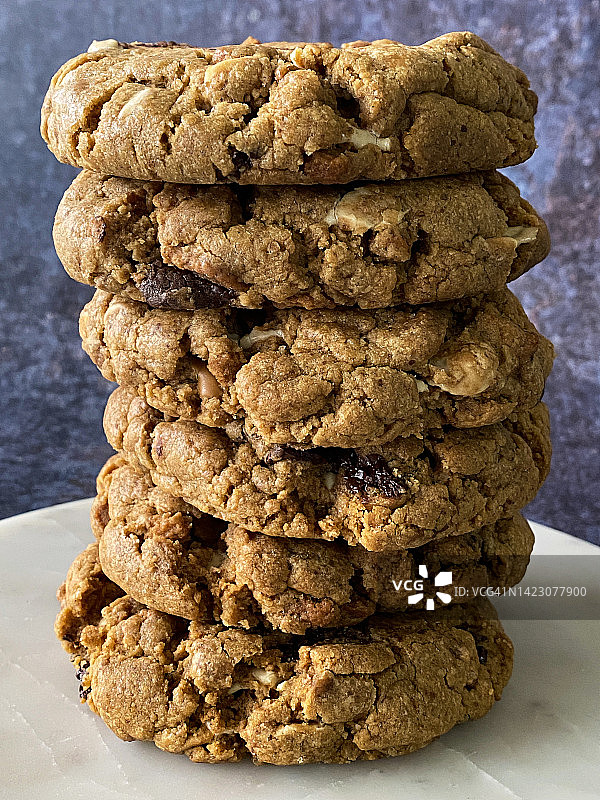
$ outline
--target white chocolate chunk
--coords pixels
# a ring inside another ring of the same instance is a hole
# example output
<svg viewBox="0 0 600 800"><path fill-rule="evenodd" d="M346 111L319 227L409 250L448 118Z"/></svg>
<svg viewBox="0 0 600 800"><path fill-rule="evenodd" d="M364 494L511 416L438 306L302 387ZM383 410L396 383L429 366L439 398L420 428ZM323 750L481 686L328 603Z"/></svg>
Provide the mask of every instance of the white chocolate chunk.
<svg viewBox="0 0 600 800"><path fill-rule="evenodd" d="M125 104L120 110L118 116L120 117L125 116L130 113L146 99L156 92L150 86L135 93Z"/></svg>
<svg viewBox="0 0 600 800"><path fill-rule="evenodd" d="M452 395L461 396L475 396L486 390L495 379L499 363L497 354L490 348L484 345L472 344L441 358L430 361L430 365L433 374L429 384L438 387Z"/></svg>
<svg viewBox="0 0 600 800"><path fill-rule="evenodd" d="M327 214L324 220L328 227L334 226L338 222L336 210L338 200L334 205Z"/></svg>
<svg viewBox="0 0 600 800"><path fill-rule="evenodd" d="M507 230L506 236L513 239L515 242L517 247L522 244L534 241L537 237L538 228L533 227L518 226L514 227L509 227Z"/></svg>
<svg viewBox="0 0 600 800"><path fill-rule="evenodd" d="M369 230L388 225L398 225L407 212L391 208L379 207L376 201L379 195L378 191L365 187L358 187L340 197L324 218L327 226L338 225L355 233L361 235Z"/></svg>
<svg viewBox="0 0 600 800"><path fill-rule="evenodd" d="M217 726L209 720L207 720L206 725L212 733L225 734L234 734L238 733L238 730L234 728L224 729L217 729Z"/></svg>
<svg viewBox="0 0 600 800"><path fill-rule="evenodd" d="M283 332L279 329L273 329L261 330L258 328L254 328L247 334L240 339L240 345L243 349L247 349L261 342L273 337L284 339Z"/></svg>
<svg viewBox="0 0 600 800"><path fill-rule="evenodd" d="M276 686L279 678L275 672L269 671L262 668L255 668L251 670L251 675L261 684L272 688ZM228 694L231 695L236 693L241 690L250 688L236 681L228 690Z"/></svg>
<svg viewBox="0 0 600 800"><path fill-rule="evenodd" d="M271 672L261 667L256 667L250 671L251 676L264 686L268 686L272 689L277 683L279 676L275 672ZM227 690L227 694L234 694L250 687L238 682L231 684L231 687Z"/></svg>
<svg viewBox="0 0 600 800"><path fill-rule="evenodd" d="M332 489L336 481L336 477L335 473L331 472L326 472L323 476L323 482L328 490Z"/></svg>
<svg viewBox="0 0 600 800"><path fill-rule="evenodd" d="M251 673L255 679L259 681L262 685L273 687L277 684L279 678L275 672L269 671L262 668L255 668L251 670Z"/></svg>
<svg viewBox="0 0 600 800"><path fill-rule="evenodd" d="M290 54L290 59L293 64L297 67L302 68L303 66L303 60L302 58L303 48L298 46L293 49Z"/></svg>
<svg viewBox="0 0 600 800"><path fill-rule="evenodd" d="M389 152L391 148L391 139L389 138L380 137L373 133L364 129L354 128L352 132L347 138L346 140L356 147L360 148L369 144L373 144L383 151Z"/></svg>
<svg viewBox="0 0 600 800"><path fill-rule="evenodd" d="M87 50L88 53L92 53L104 50L113 49L122 49L122 45L118 41L114 39L108 39L104 40L93 40L89 46Z"/></svg>

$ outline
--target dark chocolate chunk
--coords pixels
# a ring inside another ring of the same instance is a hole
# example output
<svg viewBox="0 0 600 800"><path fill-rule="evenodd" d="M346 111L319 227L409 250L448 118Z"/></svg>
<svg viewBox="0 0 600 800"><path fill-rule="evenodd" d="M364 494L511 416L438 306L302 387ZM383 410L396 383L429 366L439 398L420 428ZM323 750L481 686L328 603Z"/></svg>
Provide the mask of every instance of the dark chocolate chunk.
<svg viewBox="0 0 600 800"><path fill-rule="evenodd" d="M337 448L316 448L306 449L296 448L290 445L276 445L269 450L263 458L263 462L268 465L289 458L327 465L334 472L341 471L343 480L348 490L357 494L365 494L369 488L388 498L395 498L407 493L407 487L402 478L395 475L386 460L380 454L360 454L356 451Z"/></svg>
<svg viewBox="0 0 600 800"><path fill-rule="evenodd" d="M147 266L143 277L136 282L137 287L147 303L152 307L175 310L190 310L206 308L214 308L231 305L238 297L237 292L213 282L192 271L171 267L158 260Z"/></svg>
<svg viewBox="0 0 600 800"><path fill-rule="evenodd" d="M337 448L314 448L306 449L287 444L285 445L275 445L263 456L263 462L267 465L286 459L292 459L306 461L315 464L325 464L333 466L339 464L340 458Z"/></svg>
<svg viewBox="0 0 600 800"><path fill-rule="evenodd" d="M127 43L123 43L119 42L122 46L127 48L134 47L141 47L162 48L178 46L183 47L189 47L190 45L182 43L177 42L172 40L167 41L163 41L153 42L142 42L136 41Z"/></svg>
<svg viewBox="0 0 600 800"><path fill-rule="evenodd" d="M368 489L373 489L385 497L391 498L398 497L406 493L407 487L404 481L399 477L395 476L387 461L380 454L361 454L351 449L341 460L340 468L343 472L343 479L348 491L359 494L365 494Z"/></svg>

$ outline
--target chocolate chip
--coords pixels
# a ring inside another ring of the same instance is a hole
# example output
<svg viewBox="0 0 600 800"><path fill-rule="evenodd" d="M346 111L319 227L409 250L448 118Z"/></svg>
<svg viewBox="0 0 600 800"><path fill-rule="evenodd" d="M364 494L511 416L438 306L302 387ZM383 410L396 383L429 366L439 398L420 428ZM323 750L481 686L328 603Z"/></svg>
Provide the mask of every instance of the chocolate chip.
<svg viewBox="0 0 600 800"><path fill-rule="evenodd" d="M79 662L79 664L75 674L77 680L81 682L87 674L87 669L88 671L90 665L88 661L84 660Z"/></svg>
<svg viewBox="0 0 600 800"><path fill-rule="evenodd" d="M262 461L267 465L286 459L304 460L317 465L326 465L334 472L342 472L343 481L350 492L365 495L368 489L373 489L385 497L392 498L399 497L407 492L407 486L402 478L395 475L386 460L380 454L360 454L356 451L337 448L323 448L299 449L289 445L276 445L268 451Z"/></svg>
<svg viewBox="0 0 600 800"><path fill-rule="evenodd" d="M101 243L104 239L106 235L107 230L107 226L105 220L99 216L95 216L91 221L91 229L92 235L97 241Z"/></svg>
<svg viewBox="0 0 600 800"><path fill-rule="evenodd" d="M90 664L87 660L80 661L75 674L76 678L79 682L79 696L82 700L86 700L91 691L91 687L84 688L83 682L87 674Z"/></svg>
<svg viewBox="0 0 600 800"><path fill-rule="evenodd" d="M245 171L246 171L252 167L252 160L247 154L234 148L231 153L231 157L236 173L236 177L239 177Z"/></svg>
<svg viewBox="0 0 600 800"><path fill-rule="evenodd" d="M318 465L331 465L334 469L341 459L338 453L342 452L335 448L314 448L306 449L294 447L293 445L275 445L264 455L262 460L265 465L269 466L276 462L288 459L303 461Z"/></svg>
<svg viewBox="0 0 600 800"><path fill-rule="evenodd" d="M136 282L137 287L147 303L152 307L176 310L191 310L205 308L215 308L233 304L238 296L237 292L213 282L192 271L171 267L158 260L147 266L143 277Z"/></svg>
<svg viewBox="0 0 600 800"><path fill-rule="evenodd" d="M480 664L486 664L488 659L488 652L486 648L481 645L476 645L476 649L478 654Z"/></svg>
<svg viewBox="0 0 600 800"><path fill-rule="evenodd" d="M406 493L407 489L405 482L394 474L386 460L380 454L371 454L363 455L351 450L342 459L340 467L343 472L343 479L347 489L352 493L365 494L368 489L373 489L385 497L392 498L400 496Z"/></svg>

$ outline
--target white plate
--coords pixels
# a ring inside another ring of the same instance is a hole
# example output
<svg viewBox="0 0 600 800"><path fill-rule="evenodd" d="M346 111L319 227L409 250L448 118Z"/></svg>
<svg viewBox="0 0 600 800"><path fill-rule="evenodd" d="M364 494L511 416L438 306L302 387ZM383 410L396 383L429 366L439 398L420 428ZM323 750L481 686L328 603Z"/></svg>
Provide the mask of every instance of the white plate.
<svg viewBox="0 0 600 800"><path fill-rule="evenodd" d="M425 750L400 758L338 766L257 767L249 763L198 766L184 757L163 753L149 743L125 743L116 738L95 715L79 703L72 666L53 635L52 626L57 607L54 594L74 556L91 540L88 519L90 501L85 500L32 512L0 522L0 797L14 800L59 798L93 800L183 800L218 796L219 800L251 800L332 798L342 800L401 797L413 800L522 799L527 800L580 800L600 797L600 621L511 621L505 625L516 646L514 674L501 702L482 720L457 727ZM598 555L598 547L536 524L537 553Z"/></svg>

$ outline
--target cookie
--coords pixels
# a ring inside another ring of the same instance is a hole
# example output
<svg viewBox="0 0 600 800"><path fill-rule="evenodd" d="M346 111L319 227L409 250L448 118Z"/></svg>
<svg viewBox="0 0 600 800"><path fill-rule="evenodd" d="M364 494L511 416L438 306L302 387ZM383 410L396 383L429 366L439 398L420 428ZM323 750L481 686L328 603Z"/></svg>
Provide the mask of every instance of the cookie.
<svg viewBox="0 0 600 800"><path fill-rule="evenodd" d="M129 465L119 455L111 457L100 473L91 516L92 528L98 540L100 561L104 573L137 601L162 612L206 622L220 622L227 626L249 628L261 624L299 635L313 628L355 625L374 613L407 611L412 585L403 583L418 578L419 565L424 564L432 576L441 572L452 572L452 603L465 602L475 595L473 587L501 588L516 585L524 575L533 545L533 533L521 514L461 536L450 537L420 548L376 553L347 544L269 537L218 521L156 487L146 470Z"/></svg>
<svg viewBox="0 0 600 800"><path fill-rule="evenodd" d="M266 444L256 437L231 438L225 431L184 420L171 420L150 407L129 388L118 388L108 400L104 421L108 442L130 462L148 468L156 485L204 512L247 529L269 535L332 540L337 538L373 550L412 548L446 536L465 533L513 515L534 497L549 469L551 447L547 409L541 402L530 411L513 414L503 423L467 430L449 429L430 432L425 438L405 437L370 449L304 448Z"/></svg>
<svg viewBox="0 0 600 800"><path fill-rule="evenodd" d="M498 290L547 256L550 238L544 222L508 179L494 172L391 183L340 187L280 187L188 186L142 182L84 172L77 177L59 204L54 226L55 248L67 271L75 280L161 308L186 310L227 305L251 308L267 306L317 308L341 306L372 308L450 300Z"/></svg>
<svg viewBox="0 0 600 800"><path fill-rule="evenodd" d="M459 723L483 716L500 697L512 670L512 646L488 601L406 615L377 615L356 627L299 636L257 628L251 631L189 621L147 608L126 595L115 598L119 591L100 571L94 545L78 556L58 594L62 608L55 625L57 635L75 662L81 697L122 740L150 740L167 752L184 753L196 762L236 761L248 754L258 763L287 764L351 761L406 754L429 743Z"/></svg>
<svg viewBox="0 0 600 800"><path fill-rule="evenodd" d="M326 43L261 43L251 38L238 45L202 49L174 43L148 45L110 40L93 43L89 51L70 60L54 76L42 107L41 134L58 159L75 166L125 177L181 183L215 184L226 180L244 184L333 184L361 179L394 180L509 166L527 160L535 149L533 117L538 103L525 75L473 33L450 33L414 48L388 40L349 43L339 48Z"/></svg>
<svg viewBox="0 0 600 800"><path fill-rule="evenodd" d="M492 298L464 301L451 305L384 309L376 311L339 310L252 312L218 309L189 312L153 310L142 304L98 291L79 317L83 347L108 380L133 387L149 404L168 415L191 419L212 427L223 427L243 419L247 433L259 435L266 443L350 448L374 445L448 424L458 427L475 427L501 421L516 409L530 409L540 400L553 358L552 345L531 325L517 299L506 289Z"/></svg>

